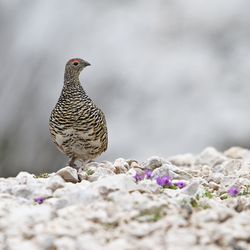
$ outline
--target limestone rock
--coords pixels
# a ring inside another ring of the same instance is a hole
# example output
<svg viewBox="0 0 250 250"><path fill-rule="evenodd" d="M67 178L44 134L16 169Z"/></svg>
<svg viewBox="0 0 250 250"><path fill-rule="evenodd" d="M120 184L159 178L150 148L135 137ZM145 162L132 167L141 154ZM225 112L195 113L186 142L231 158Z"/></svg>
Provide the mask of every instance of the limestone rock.
<svg viewBox="0 0 250 250"><path fill-rule="evenodd" d="M88 175L87 176L87 180L91 181L92 182L98 180L100 178L105 178L103 177L114 175L114 172L108 168L102 167L101 166L99 167L92 171L94 172Z"/></svg>
<svg viewBox="0 0 250 250"><path fill-rule="evenodd" d="M126 173L129 168L129 165L126 160L122 158L119 158L115 160L114 165L114 169L115 167L114 171L116 174L125 173Z"/></svg>
<svg viewBox="0 0 250 250"><path fill-rule="evenodd" d="M57 171L57 175L61 176L66 182L70 182L77 183L79 181L78 178L77 170L71 167L67 166L68 167L65 167Z"/></svg>
<svg viewBox="0 0 250 250"><path fill-rule="evenodd" d="M143 249L148 250L156 248L162 250L167 248L175 250L188 248L196 250L203 249L250 249L249 237L250 203L250 187L248 150L240 149L232 149L223 154L212 148L208 148L198 155L179 155L169 158L170 162L158 156L152 157L141 164L135 161L130 161L120 158L112 162L90 162L78 171L69 167L64 168L55 173L50 174L45 178L37 178L33 175L26 172L19 173L16 177L6 178L0 178L0 246L4 249L84 249L88 250L109 249ZM157 176L167 176L172 178L172 185L162 187L156 180ZM232 197L228 190L233 186L239 189L239 194ZM151 169L152 175L145 175L146 169ZM178 186L179 181L185 183L184 187ZM34 202L37 197L42 202ZM142 178L135 179L136 174Z"/></svg>
<svg viewBox="0 0 250 250"><path fill-rule="evenodd" d="M162 158L157 156L152 156L154 157L151 157L143 163L144 168L147 169L153 170L160 167L164 164L172 164L170 163L166 160Z"/></svg>
<svg viewBox="0 0 250 250"><path fill-rule="evenodd" d="M64 187L65 183L64 179L59 175L54 175L46 179L46 188L50 189L54 192L56 189Z"/></svg>
<svg viewBox="0 0 250 250"><path fill-rule="evenodd" d="M173 165L180 166L192 166L194 163L195 159L194 155L190 154L181 154L183 155L179 155L173 156L168 159Z"/></svg>
<svg viewBox="0 0 250 250"><path fill-rule="evenodd" d="M182 169L179 168L175 166L168 162L169 163L164 163L162 166L157 168L153 170L153 177L156 178L159 176L161 177L164 176L168 176L172 179L186 179L184 180L191 179L192 177L192 175L191 175L187 172Z"/></svg>
<svg viewBox="0 0 250 250"><path fill-rule="evenodd" d="M220 164L226 160L226 158L223 154L219 152L215 149L211 147L209 147L202 151L200 155L198 155L196 159L194 164L199 165L207 165L211 167L216 166L214 165Z"/></svg>
<svg viewBox="0 0 250 250"><path fill-rule="evenodd" d="M130 191L137 190L138 187L132 178L124 174L120 174L118 175L111 176L104 178L100 179L98 182L94 182L88 187L91 189L99 189L104 187L105 188L109 190L124 190L128 192Z"/></svg>
<svg viewBox="0 0 250 250"><path fill-rule="evenodd" d="M232 147L230 148L224 152L225 156L226 156L233 159L239 159L250 160L250 150L239 147Z"/></svg>
<svg viewBox="0 0 250 250"><path fill-rule="evenodd" d="M198 191L200 186L200 182L198 181L193 181L193 182L188 185L189 186L184 187L181 191L181 193L191 196L195 196L193 195L197 194Z"/></svg>

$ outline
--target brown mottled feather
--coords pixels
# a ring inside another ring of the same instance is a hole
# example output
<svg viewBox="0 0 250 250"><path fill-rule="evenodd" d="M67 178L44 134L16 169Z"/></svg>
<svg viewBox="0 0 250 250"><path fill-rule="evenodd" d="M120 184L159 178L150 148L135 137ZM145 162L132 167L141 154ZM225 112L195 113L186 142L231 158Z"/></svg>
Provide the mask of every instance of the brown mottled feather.
<svg viewBox="0 0 250 250"><path fill-rule="evenodd" d="M108 136L106 122L104 114L93 102L87 95L80 84L79 75L83 68L89 65L89 63L79 58L75 58L68 61L65 68L64 86L58 101L50 116L49 127L52 139L57 146L59 150L71 158L70 165L74 167L74 161L78 159L85 161L94 159L103 152L106 151L108 142Z"/></svg>

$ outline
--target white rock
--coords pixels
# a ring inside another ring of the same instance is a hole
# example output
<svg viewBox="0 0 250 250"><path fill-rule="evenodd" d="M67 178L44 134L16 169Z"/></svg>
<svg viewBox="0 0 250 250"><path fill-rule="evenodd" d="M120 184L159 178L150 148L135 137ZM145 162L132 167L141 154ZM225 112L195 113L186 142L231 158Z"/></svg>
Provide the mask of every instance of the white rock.
<svg viewBox="0 0 250 250"><path fill-rule="evenodd" d="M100 163L100 166L105 168L109 169L114 172L115 167L114 166L112 162L108 161L104 161Z"/></svg>
<svg viewBox="0 0 250 250"><path fill-rule="evenodd" d="M237 181L238 185L239 186L243 188L247 188L248 186L248 190L250 186L250 182L249 173L248 175L244 175L244 177L240 176L239 177Z"/></svg>
<svg viewBox="0 0 250 250"><path fill-rule="evenodd" d="M78 177L80 180L84 180L95 181L99 179L109 175L113 175L115 172L115 168L112 164L112 163L107 161L105 162L98 163L96 162L91 162L87 164L86 164L84 168L79 169L78 173Z"/></svg>
<svg viewBox="0 0 250 250"><path fill-rule="evenodd" d="M146 192L151 192L153 193L158 192L163 188L157 184L155 180L154 180L145 179L137 183L138 187L138 190Z"/></svg>
<svg viewBox="0 0 250 250"><path fill-rule="evenodd" d="M50 205L56 210L63 208L69 205L70 203L69 199L70 201L70 199L66 197L65 198L61 197L59 198L51 198L46 201L48 205L49 204Z"/></svg>
<svg viewBox="0 0 250 250"><path fill-rule="evenodd" d="M71 238L75 238L82 233L85 226L86 225L82 225L82 223L89 223L83 219L85 218L80 218L82 217L78 216L83 214L79 214L74 211L74 215L78 217L76 218L72 216L72 214L64 215L63 216L61 212L60 215L57 216L59 217L47 223L44 229L45 233L54 236L54 238L59 238L63 236L69 237ZM66 208L64 208L59 210L59 212L60 212ZM78 208L82 209L82 206ZM70 206L65 209L68 210L66 209L71 207Z"/></svg>
<svg viewBox="0 0 250 250"><path fill-rule="evenodd" d="M17 185L17 181L13 178L7 178L9 179L1 178L0 179L0 193L6 193L11 194L12 192L12 190L13 186Z"/></svg>
<svg viewBox="0 0 250 250"><path fill-rule="evenodd" d="M90 184L89 189L99 189L104 187L108 189L109 190L124 190L128 192L130 191L137 190L137 185L131 177L124 174L118 174L120 175L109 176L105 178L98 180L98 182L94 182Z"/></svg>
<svg viewBox="0 0 250 250"><path fill-rule="evenodd" d="M189 173L186 171L185 171L182 169L176 167L172 169L174 170L173 171L176 175L175 174L175 179L182 180L190 180L193 176Z"/></svg>
<svg viewBox="0 0 250 250"><path fill-rule="evenodd" d="M114 170L115 173L118 174L122 173L126 173L129 168L129 165L126 160L122 158L117 158L119 159L116 159L113 165L115 169Z"/></svg>
<svg viewBox="0 0 250 250"><path fill-rule="evenodd" d="M77 170L71 167L68 166L63 168L59 170L58 170L56 174L62 177L66 182L70 182L77 183L79 181L78 178Z"/></svg>
<svg viewBox="0 0 250 250"><path fill-rule="evenodd" d="M59 175L54 175L46 179L45 186L46 184L46 188L50 189L54 192L56 189L64 187L65 183L64 179Z"/></svg>
<svg viewBox="0 0 250 250"><path fill-rule="evenodd" d="M124 249L132 249L130 244L130 246L129 247L129 243L126 239L122 238L117 238L119 239L115 239L110 242L109 243L106 248L107 249L111 250Z"/></svg>
<svg viewBox="0 0 250 250"><path fill-rule="evenodd" d="M227 157L235 159L239 159L250 160L250 151L247 149L239 147L232 147L230 148L223 153L227 156Z"/></svg>
<svg viewBox="0 0 250 250"><path fill-rule="evenodd" d="M147 223L139 223L136 221L131 221L130 224L125 224L122 226L123 230L127 232L131 235L139 238L144 237L152 233L155 229L151 224Z"/></svg>
<svg viewBox="0 0 250 250"><path fill-rule="evenodd" d="M237 213L231 209L230 209L216 201L210 200L210 205L212 209L207 209L199 211L195 214L193 215L192 219L192 223L196 224L194 225L212 222L219 222L217 223L223 222L230 218Z"/></svg>
<svg viewBox="0 0 250 250"><path fill-rule="evenodd" d="M51 202L53 203L55 202L59 207L62 206L67 206L83 202L87 203L91 202L95 200L97 194L92 191L85 183L79 183L75 184L69 183L62 188L58 189L54 192L53 196L59 200L53 201Z"/></svg>
<svg viewBox="0 0 250 250"><path fill-rule="evenodd" d="M250 199L247 197L243 196L239 196L235 198L233 196L231 199L231 197L225 200L224 202L227 206L228 207L233 209L231 210L234 210L238 212L242 212L242 211L250 209Z"/></svg>
<svg viewBox="0 0 250 250"><path fill-rule="evenodd" d="M190 174L183 170L175 166L170 163L166 163L161 166L161 167L154 169L152 174L154 179L160 176L160 177L164 176L168 176L172 179L183 179L187 180L192 178L192 176Z"/></svg>
<svg viewBox="0 0 250 250"><path fill-rule="evenodd" d="M236 176L223 176L220 182L221 185L220 188L224 188L229 187L234 185L238 185L236 184L237 180L235 177Z"/></svg>
<svg viewBox="0 0 250 250"><path fill-rule="evenodd" d="M207 165L203 165L201 168L201 176L206 177L210 176L212 174L211 167Z"/></svg>
<svg viewBox="0 0 250 250"><path fill-rule="evenodd" d="M219 188L220 186L216 183L212 181L210 182L209 183L209 188L213 189L214 190L219 190Z"/></svg>
<svg viewBox="0 0 250 250"><path fill-rule="evenodd" d="M224 177L224 174L219 172L220 173L213 173L212 178L211 176L211 181L216 182L214 183L220 184Z"/></svg>
<svg viewBox="0 0 250 250"><path fill-rule="evenodd" d="M225 161L222 165L224 175L228 176L229 175L235 175L240 169L242 165L242 161L241 160L233 159L234 160Z"/></svg>
<svg viewBox="0 0 250 250"><path fill-rule="evenodd" d="M18 250L22 249L23 250L43 250L37 246L36 243L31 240L25 240L21 238L13 238L15 237L7 239L7 244L6 248L1 248L3 249Z"/></svg>
<svg viewBox="0 0 250 250"><path fill-rule="evenodd" d="M211 147L208 147L199 154L196 159L194 164L199 165L207 165L211 167L212 167L223 162L227 159L223 154L219 152L215 149Z"/></svg>
<svg viewBox="0 0 250 250"><path fill-rule="evenodd" d="M42 231L43 232L37 232L36 236L34 240L35 241L37 246L39 246L39 248L44 249L53 249L53 242L55 237L51 235L47 234ZM43 229L44 231L44 228Z"/></svg>
<svg viewBox="0 0 250 250"><path fill-rule="evenodd" d="M160 157L156 156L153 156L151 157L144 162L143 165L145 169L153 170L160 167L164 164L172 165L171 164L171 163L164 159Z"/></svg>
<svg viewBox="0 0 250 250"><path fill-rule="evenodd" d="M156 248L162 250L168 248L175 250L190 248L195 250L204 249L250 249L249 237L250 203L250 196L249 192L250 180L249 176L250 162L246 161L246 156L238 157L232 157L228 158L214 149L207 148L194 161L194 157L175 156L173 161L178 167L159 157L151 157L145 165L153 170L153 174L161 176L167 175L173 178L173 184L182 179L188 185L182 189L161 188L155 180L145 179L136 183L133 177L137 172L144 172L145 167L135 162L129 163L123 159L116 160L114 165L109 162L92 162L86 165L78 174L85 173L87 178L78 183L76 170L69 168L64 172L73 172L70 176L75 183L67 182L58 174L50 174L48 178L35 178L30 174L23 172L12 178L0 178L0 247L11 250L13 245L16 249L39 250L56 248L60 249L84 249L88 250L109 249L143 249L148 250ZM228 197L227 190L234 185L240 187L241 195L234 197ZM41 197L46 198L42 204L35 203L34 198ZM122 174L114 174L116 167L121 168ZM208 197L204 192L212 192L212 197ZM87 180L93 174L91 181ZM224 195L224 199L219 198Z"/></svg>
<svg viewBox="0 0 250 250"><path fill-rule="evenodd" d="M189 196L194 196L198 193L200 185L200 181L194 181L182 189L181 190L180 192Z"/></svg>
<svg viewBox="0 0 250 250"><path fill-rule="evenodd" d="M76 244L75 239L68 237L65 236L55 239L53 244L54 246L54 248L62 250L71 250L76 249Z"/></svg>
<svg viewBox="0 0 250 250"><path fill-rule="evenodd" d="M172 249L189 249L187 248L193 249L193 247L196 243L197 242L197 238L194 232L189 230L188 228L171 228L166 235L165 238L166 245L171 246L173 246Z"/></svg>
<svg viewBox="0 0 250 250"><path fill-rule="evenodd" d="M33 190L32 197L33 198L41 197L46 198L51 196L52 194L53 193L51 189L49 189L44 185L42 186L38 186Z"/></svg>
<svg viewBox="0 0 250 250"><path fill-rule="evenodd" d="M92 169L97 168L100 166L100 163L92 161L86 164L82 167L84 171L85 170L86 170L90 168Z"/></svg>
<svg viewBox="0 0 250 250"><path fill-rule="evenodd" d="M108 168L100 167L97 168L93 171L95 172L89 175L87 175L87 180L91 181L92 182L98 180L100 178L105 178L103 177L114 175L114 172Z"/></svg>
<svg viewBox="0 0 250 250"><path fill-rule="evenodd" d="M18 196L22 197L27 198L30 196L31 196L32 192L27 185L23 184L19 184L21 185L16 185L12 187L12 193L14 196Z"/></svg>
<svg viewBox="0 0 250 250"><path fill-rule="evenodd" d="M144 170L144 166L135 161L132 161L130 165L130 168L132 168L136 170Z"/></svg>
<svg viewBox="0 0 250 250"><path fill-rule="evenodd" d="M237 175L240 177L245 177L249 179L250 167L250 163L248 162L243 162L241 165L240 169L237 171Z"/></svg>
<svg viewBox="0 0 250 250"><path fill-rule="evenodd" d="M223 177L224 175L224 169L223 162L222 164L218 164L213 166L211 169L213 173L213 175L216 173L222 173Z"/></svg>
<svg viewBox="0 0 250 250"><path fill-rule="evenodd" d="M52 192L51 190L47 189L46 184L46 179L41 179L35 178L31 175L25 172L20 172L16 178L17 182L9 181L11 182L6 182L6 186L10 186L11 184L11 193L15 196L21 197L29 199L32 198L32 199L38 197L47 197L51 196Z"/></svg>
<svg viewBox="0 0 250 250"><path fill-rule="evenodd" d="M135 176L137 172L136 169L132 168L130 168L127 172L126 174L129 176L131 176L131 177Z"/></svg>
<svg viewBox="0 0 250 250"><path fill-rule="evenodd" d="M194 163L195 159L194 155L190 154L183 154L179 155L173 156L168 159L173 165L180 166L192 166Z"/></svg>
<svg viewBox="0 0 250 250"><path fill-rule="evenodd" d="M174 172L174 168L175 169L177 168L175 167L171 164L164 164L164 165L153 170L152 175L154 179L158 177L168 176L172 179L178 178L180 176Z"/></svg>
<svg viewBox="0 0 250 250"><path fill-rule="evenodd" d="M21 172L16 176L16 180L21 184L26 184L31 182L34 183L35 181L34 175L31 174L27 172Z"/></svg>
<svg viewBox="0 0 250 250"><path fill-rule="evenodd" d="M78 235L76 245L77 243L77 249L82 250L104 250L105 248L105 247L101 245L98 241L93 235L94 234L83 234L79 236ZM107 247L106 249L108 249Z"/></svg>

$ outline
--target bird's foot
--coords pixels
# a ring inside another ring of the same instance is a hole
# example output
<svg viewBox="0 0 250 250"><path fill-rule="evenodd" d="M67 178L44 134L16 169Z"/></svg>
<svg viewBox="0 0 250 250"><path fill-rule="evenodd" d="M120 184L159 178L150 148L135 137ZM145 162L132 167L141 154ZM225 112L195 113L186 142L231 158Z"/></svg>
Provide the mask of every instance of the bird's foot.
<svg viewBox="0 0 250 250"><path fill-rule="evenodd" d="M76 169L80 168L76 165L78 164L75 164L75 159L76 161L75 157L73 157L69 160L68 165L71 167Z"/></svg>

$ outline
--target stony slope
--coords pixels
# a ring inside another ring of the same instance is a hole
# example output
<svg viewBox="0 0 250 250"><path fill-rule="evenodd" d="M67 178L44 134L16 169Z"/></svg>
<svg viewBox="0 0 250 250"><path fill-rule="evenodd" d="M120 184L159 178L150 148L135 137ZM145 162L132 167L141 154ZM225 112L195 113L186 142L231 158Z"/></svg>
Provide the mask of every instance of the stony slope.
<svg viewBox="0 0 250 250"><path fill-rule="evenodd" d="M23 171L13 178L0 178L0 249L21 249L25 250L48 249L84 249L88 250L109 249L161 249L244 249L250 249L250 151L239 148L232 148L223 153L219 152L212 148L208 148L196 156L190 154L174 156L168 159L157 157L152 157L142 163L118 159L114 162L90 163L77 174L76 170L69 167L64 168L55 173L37 177ZM167 175L171 183L164 185L158 179ZM237 189L235 193L227 192L233 187ZM146 168L150 174L143 176ZM180 182L184 186L177 186Z"/></svg>

